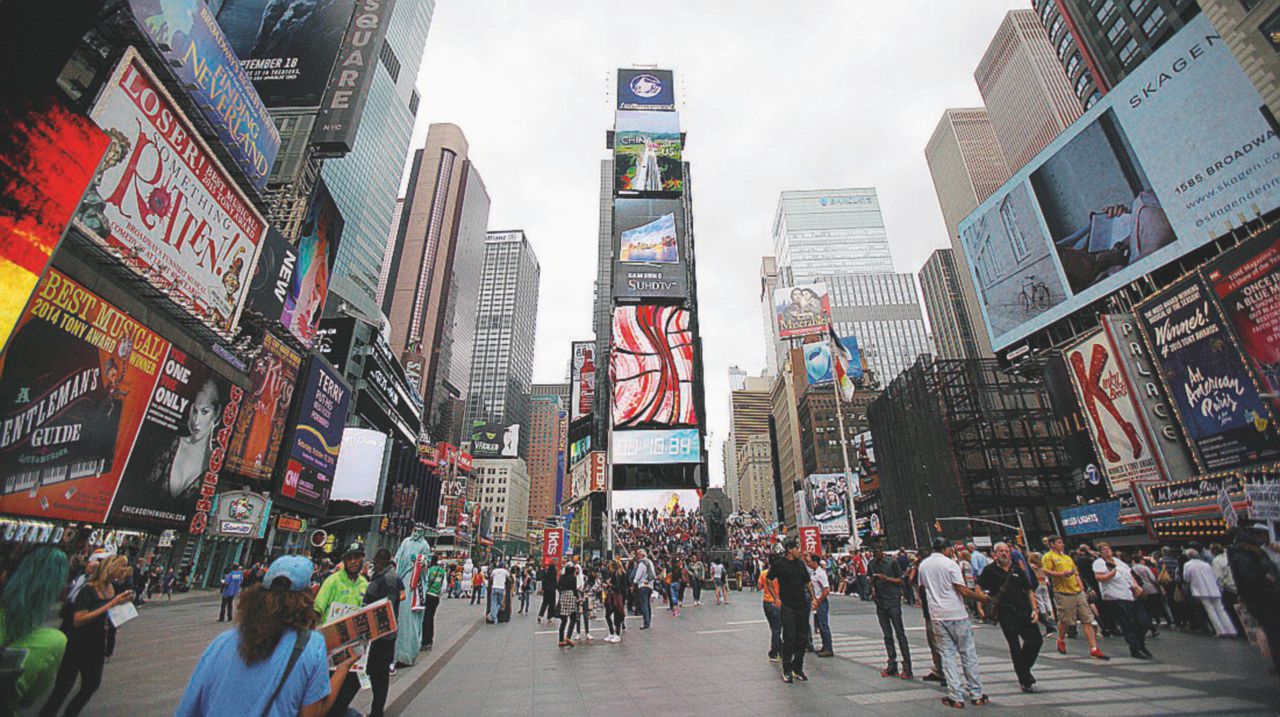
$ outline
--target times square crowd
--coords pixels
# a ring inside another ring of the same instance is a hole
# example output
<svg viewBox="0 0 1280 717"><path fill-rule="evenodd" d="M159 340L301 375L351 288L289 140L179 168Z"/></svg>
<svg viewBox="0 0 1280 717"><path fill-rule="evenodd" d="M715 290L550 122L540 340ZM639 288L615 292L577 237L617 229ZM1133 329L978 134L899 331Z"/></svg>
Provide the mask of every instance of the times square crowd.
<svg viewBox="0 0 1280 717"><path fill-rule="evenodd" d="M1046 638L1063 654L1084 650L1095 660L1108 661L1104 639L1126 646L1132 658L1151 659L1150 640L1167 630L1250 641L1280 669L1280 605L1280 548L1259 529L1233 529L1223 543L1120 553L1104 542L1067 547L1060 536L1046 536L1037 551L1024 551L1011 539L988 550L939 538L914 551L869 540L863 551L807 553L778 525L753 514L731 514L726 520L728 551L711 551L704 516L678 509L619 511L612 521L620 558L586 561L577 556L541 567L496 560L483 564L431 560L422 577L408 590L385 548L368 561L360 544L351 545L334 561L291 555L244 568L233 564L222 580L218 620L236 623L205 649L178 706L177 715L262 714L346 717L361 685L373 688L372 716L383 714L390 678L398 667L395 633L370 642L363 660L356 653L332 665L323 635L314 628L346 610L387 598L396 610L410 592L422 606L421 651L433 648L435 613L442 597L471 601L492 625L537 611L536 622L559 623L559 649L594 640L590 623L604 616L604 643L620 643L630 621L639 631L653 630L655 605L676 620L684 607L708 604L725 605L743 591L756 592L769 628L765 658L780 663L783 682L807 681L805 656L833 657L830 600L854 598L873 603L887 652L883 678L916 678L902 617L904 607L921 608L930 652L929 670L920 678L945 687L944 705L987 704L972 631L975 621L997 625L1006 639L1020 688L1036 692L1033 668ZM0 670L0 715L41 704L40 715L94 713L90 706L115 643L115 622L129 619L128 608L182 589L182 576L100 549L70 559L61 549L45 546L5 554L0 576L0 646L24 652L20 668Z"/></svg>

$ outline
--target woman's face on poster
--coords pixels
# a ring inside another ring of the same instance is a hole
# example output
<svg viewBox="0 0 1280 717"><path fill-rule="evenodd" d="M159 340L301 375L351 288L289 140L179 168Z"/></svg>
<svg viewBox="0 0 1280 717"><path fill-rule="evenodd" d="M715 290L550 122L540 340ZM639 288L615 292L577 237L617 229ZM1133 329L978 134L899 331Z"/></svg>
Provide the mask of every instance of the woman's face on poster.
<svg viewBox="0 0 1280 717"><path fill-rule="evenodd" d="M188 428L192 436L196 438L206 438L212 433L217 421L218 412L218 391L215 385L211 381L205 383L194 400L188 418Z"/></svg>

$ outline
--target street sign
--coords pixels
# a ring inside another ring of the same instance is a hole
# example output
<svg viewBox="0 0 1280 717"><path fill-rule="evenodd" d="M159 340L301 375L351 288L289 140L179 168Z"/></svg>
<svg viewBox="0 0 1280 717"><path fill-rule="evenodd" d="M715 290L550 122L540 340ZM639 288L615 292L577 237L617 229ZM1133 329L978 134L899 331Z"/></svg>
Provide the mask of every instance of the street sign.
<svg viewBox="0 0 1280 717"><path fill-rule="evenodd" d="M976 547L984 547L988 548L992 547L992 539L988 536L973 536L973 542Z"/></svg>
<svg viewBox="0 0 1280 717"><path fill-rule="evenodd" d="M1263 484L1251 483L1244 486L1247 499L1249 504L1248 511L1248 517L1253 520L1272 521L1280 521L1280 484Z"/></svg>
<svg viewBox="0 0 1280 717"><path fill-rule="evenodd" d="M312 547L317 548L321 548L325 546L328 538L326 531L318 529L311 533L309 542Z"/></svg>
<svg viewBox="0 0 1280 717"><path fill-rule="evenodd" d="M821 540L818 526L799 527L800 545L802 552L811 553L817 555L821 555Z"/></svg>

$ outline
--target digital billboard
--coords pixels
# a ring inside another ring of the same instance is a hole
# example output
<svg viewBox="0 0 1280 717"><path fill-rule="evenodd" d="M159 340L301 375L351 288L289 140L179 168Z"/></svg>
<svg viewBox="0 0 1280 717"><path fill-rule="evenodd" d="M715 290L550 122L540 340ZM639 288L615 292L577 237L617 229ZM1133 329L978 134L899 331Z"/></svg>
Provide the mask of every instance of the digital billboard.
<svg viewBox="0 0 1280 717"><path fill-rule="evenodd" d="M850 482L843 473L826 473L822 474L811 474L805 477L803 496L804 522L818 527L821 534L825 536L848 536L850 532Z"/></svg>
<svg viewBox="0 0 1280 717"><path fill-rule="evenodd" d="M1136 311L1139 322L1201 471L1219 471L1280 458L1280 439L1269 404L1260 396L1248 366L1233 346L1212 292L1197 274L1191 274L1141 304Z"/></svg>
<svg viewBox="0 0 1280 717"><path fill-rule="evenodd" d="M341 449L336 465L330 499L347 501L370 507L376 502L385 454L389 443L387 434L377 430L354 427L347 427L342 432Z"/></svg>
<svg viewBox="0 0 1280 717"><path fill-rule="evenodd" d="M673 71L669 70L631 69L619 69L617 75L617 109L621 111L665 111L670 112L675 110Z"/></svg>
<svg viewBox="0 0 1280 717"><path fill-rule="evenodd" d="M323 358L313 357L307 370L307 377L297 404L294 421L294 428L286 444L285 469L278 495L322 510L328 503L340 450L342 437L351 397L351 391L339 374Z"/></svg>
<svg viewBox="0 0 1280 717"><path fill-rule="evenodd" d="M646 430L612 431L610 435L610 461L615 465L644 464L697 463L701 461L701 443L698 429L676 429L674 430Z"/></svg>
<svg viewBox="0 0 1280 717"><path fill-rule="evenodd" d="M1248 359L1264 391L1272 396L1272 407L1280 414L1280 232L1273 230L1231 251L1204 267L1204 271L1229 320L1243 352Z"/></svg>
<svg viewBox="0 0 1280 717"><path fill-rule="evenodd" d="M1204 14L1195 17L967 217L959 226L960 240L969 263L993 346L1000 350L1221 235L1255 216L1280 206L1280 181L1274 168L1280 159L1280 143L1261 112L1262 100Z"/></svg>
<svg viewBox="0 0 1280 717"><path fill-rule="evenodd" d="M834 370L830 345L827 341L822 340L806 344L802 347L808 385L814 385L829 384L835 380Z"/></svg>
<svg viewBox="0 0 1280 717"><path fill-rule="evenodd" d="M1119 363L1117 353L1105 331L1098 329L1064 352L1073 387L1087 419L1086 423L1104 473L1110 481L1112 492L1130 491L1130 483L1163 480L1145 425L1140 418L1135 394Z"/></svg>
<svg viewBox="0 0 1280 717"><path fill-rule="evenodd" d="M342 44L354 14L357 0L224 0L217 17L228 41L266 106L270 108L318 108L324 96Z"/></svg>
<svg viewBox="0 0 1280 717"><path fill-rule="evenodd" d="M571 349L570 421L575 421L593 413L596 378L595 342L572 342Z"/></svg>
<svg viewBox="0 0 1280 717"><path fill-rule="evenodd" d="M683 299L688 296L688 268L684 258L686 241L683 205L679 199L663 199L620 198L614 201L613 230L614 235L613 296L618 299L665 298Z"/></svg>
<svg viewBox="0 0 1280 717"><path fill-rule="evenodd" d="M307 347L313 344L328 292L331 271L344 225L344 220L324 182L321 178L317 183L297 241L298 263L292 275L290 290L285 299L281 317L282 324Z"/></svg>
<svg viewBox="0 0 1280 717"><path fill-rule="evenodd" d="M683 188L682 140L679 125L679 115L674 112L637 112L619 111L616 116L613 145L614 155L615 190L621 193L632 192L666 192L679 193Z"/></svg>
<svg viewBox="0 0 1280 717"><path fill-rule="evenodd" d="M270 480L276 463L301 363L301 357L268 332L264 332L261 339L262 350L254 360L250 373L251 386L239 415L224 464L226 471L241 477L257 480Z"/></svg>
<svg viewBox="0 0 1280 717"><path fill-rule="evenodd" d="M520 424L512 424L504 426L480 421L479 425L473 425L470 436L471 452L474 458L513 458L518 456L519 444Z"/></svg>
<svg viewBox="0 0 1280 717"><path fill-rule="evenodd" d="M774 292L774 302L780 339L815 334L826 334L831 320L830 300L827 287L824 283L794 285L790 287L777 287Z"/></svg>
<svg viewBox="0 0 1280 717"><path fill-rule="evenodd" d="M652 426L696 425L698 421L694 391L694 351L689 310L676 307L644 305L616 307L613 312L610 362L611 406L613 425L618 428L634 428Z"/></svg>
<svg viewBox="0 0 1280 717"><path fill-rule="evenodd" d="M1082 506L1061 508L1058 512L1063 535L1067 537L1118 531L1123 527L1120 521L1121 504L1119 500L1115 500Z"/></svg>
<svg viewBox="0 0 1280 717"><path fill-rule="evenodd" d="M0 196L5 198L0 204L0 350L4 347L58 245L110 142L109 138L91 120L71 110L55 95L20 103L8 103L0 112Z"/></svg>
<svg viewBox="0 0 1280 717"><path fill-rule="evenodd" d="M106 82L89 115L113 140L106 157L74 220L79 229L98 244L117 254L127 266L223 337L233 337L267 223L222 168L213 154L133 48L129 48Z"/></svg>
<svg viewBox="0 0 1280 717"><path fill-rule="evenodd" d="M269 226L261 243L260 256L250 280L244 309L263 316L270 322L281 322L285 302L292 289L294 274L298 266L298 251L275 227Z"/></svg>
<svg viewBox="0 0 1280 717"><path fill-rule="evenodd" d="M250 184L258 190L263 190L281 142L280 135L267 110L204 0L128 0L140 30L148 36L213 128L221 143L244 173Z"/></svg>
<svg viewBox="0 0 1280 717"><path fill-rule="evenodd" d="M394 0L359 0L346 33L338 49L338 59L331 83L322 99L317 119L311 135L311 142L324 152L342 155L353 150L363 110L385 40L394 7Z"/></svg>

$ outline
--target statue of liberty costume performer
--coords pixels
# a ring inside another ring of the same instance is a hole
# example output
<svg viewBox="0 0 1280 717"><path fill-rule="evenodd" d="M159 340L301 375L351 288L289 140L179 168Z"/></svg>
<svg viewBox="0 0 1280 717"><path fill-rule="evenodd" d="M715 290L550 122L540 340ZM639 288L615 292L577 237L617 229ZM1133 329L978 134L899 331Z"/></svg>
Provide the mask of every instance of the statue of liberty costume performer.
<svg viewBox="0 0 1280 717"><path fill-rule="evenodd" d="M397 618L397 633L395 651L396 663L413 666L421 649L425 586L426 571L431 559L431 548L426 539L426 527L422 524L417 524L412 534L401 543L395 555L396 570L398 575L404 583L408 599L401 601Z"/></svg>

